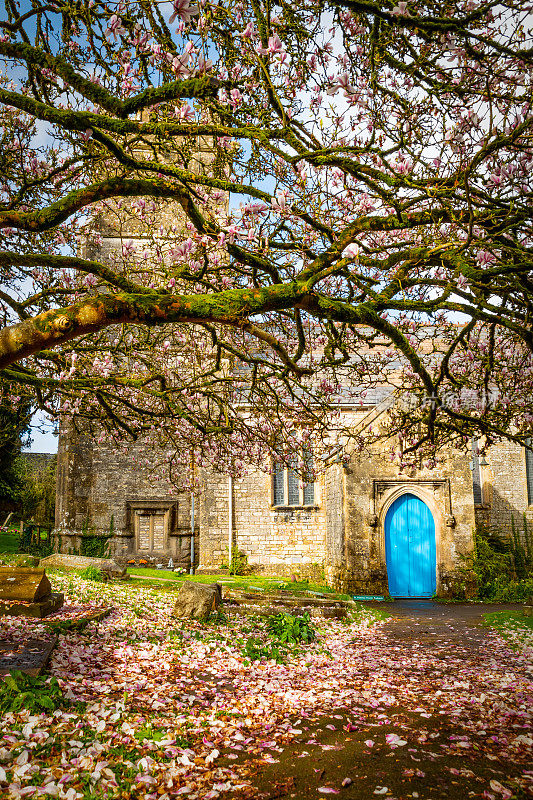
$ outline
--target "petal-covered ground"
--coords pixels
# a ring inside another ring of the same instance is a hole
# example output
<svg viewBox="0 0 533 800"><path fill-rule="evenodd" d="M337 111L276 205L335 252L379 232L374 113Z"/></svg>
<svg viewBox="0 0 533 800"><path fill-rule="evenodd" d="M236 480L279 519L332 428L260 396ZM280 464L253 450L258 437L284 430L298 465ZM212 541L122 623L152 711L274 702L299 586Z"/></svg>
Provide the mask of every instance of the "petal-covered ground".
<svg viewBox="0 0 533 800"><path fill-rule="evenodd" d="M106 798L221 798L236 792L247 797L318 797L335 793L347 798L382 796L388 798L483 797L487 800L526 796L532 786L533 718L531 698L531 640L510 643L491 632L478 648L458 642L424 643L388 636L381 624L362 612L353 622L320 621L316 643L290 648L285 663L250 661L244 646L250 635L261 638L260 623L237 617L207 624L185 623L171 618L174 592L86 582L79 578L54 576L54 587L67 593L63 619L112 604L114 611L98 623L61 633L49 669L60 681L69 704L51 714L7 713L1 718L0 761L0 794L10 797ZM22 635L45 637L50 629L36 620L1 620L3 636L13 640Z"/></svg>

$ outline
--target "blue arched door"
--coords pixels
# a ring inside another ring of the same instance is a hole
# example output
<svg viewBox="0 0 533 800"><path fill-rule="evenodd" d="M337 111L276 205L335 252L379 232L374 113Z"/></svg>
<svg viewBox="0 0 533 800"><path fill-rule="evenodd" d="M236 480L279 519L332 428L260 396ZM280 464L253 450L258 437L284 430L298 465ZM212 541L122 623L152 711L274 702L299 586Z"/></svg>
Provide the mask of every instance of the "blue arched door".
<svg viewBox="0 0 533 800"><path fill-rule="evenodd" d="M385 521L385 543L389 591L392 597L430 597L436 592L436 548L434 519L427 505L413 494L403 494L393 502L387 513Z"/></svg>

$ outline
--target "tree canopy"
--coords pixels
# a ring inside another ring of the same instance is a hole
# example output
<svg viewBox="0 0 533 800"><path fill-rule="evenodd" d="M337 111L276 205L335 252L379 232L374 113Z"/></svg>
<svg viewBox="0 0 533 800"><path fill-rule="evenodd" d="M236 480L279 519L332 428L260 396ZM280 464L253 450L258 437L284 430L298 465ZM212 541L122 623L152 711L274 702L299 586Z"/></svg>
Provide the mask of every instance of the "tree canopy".
<svg viewBox="0 0 533 800"><path fill-rule="evenodd" d="M196 446L212 459L262 458L265 449L332 424L331 410L344 400L364 402L365 393L387 385L411 401L397 405L388 425L401 433L400 462L421 447L430 464L442 443L464 444L470 437L526 439L533 423L532 240L532 7L517 0L385 3L320 0L292 3L249 0L151 2L52 1L20 4L5 0L0 55L6 66L1 78L0 295L4 327L0 335L0 366L4 380L30 388L38 404L56 414L59 401L69 413L131 435L160 435ZM117 219L118 250L105 254L100 246L109 219Z"/></svg>

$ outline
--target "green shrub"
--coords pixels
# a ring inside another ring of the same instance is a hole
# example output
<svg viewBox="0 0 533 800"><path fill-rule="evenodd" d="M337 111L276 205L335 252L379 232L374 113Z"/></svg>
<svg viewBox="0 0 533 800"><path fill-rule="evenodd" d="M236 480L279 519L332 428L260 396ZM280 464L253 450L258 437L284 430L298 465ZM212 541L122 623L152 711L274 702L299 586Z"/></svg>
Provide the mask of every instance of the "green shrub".
<svg viewBox="0 0 533 800"><path fill-rule="evenodd" d="M233 549L231 563L229 569L229 574L234 575L241 576L249 574L251 571L246 553Z"/></svg>
<svg viewBox="0 0 533 800"><path fill-rule="evenodd" d="M511 516L511 536L505 537L496 535L480 526L474 533L474 553L464 559L465 569L474 573L477 583L478 598L485 601L506 602L521 602L533 594L533 564L531 556L531 536L524 518L524 537L520 536L515 527L514 520Z"/></svg>
<svg viewBox="0 0 533 800"><path fill-rule="evenodd" d="M316 636L316 631L310 621L309 613L305 612L302 616L297 616L282 612L267 618L266 625L266 629L279 641L283 643L309 643L315 640Z"/></svg>
<svg viewBox="0 0 533 800"><path fill-rule="evenodd" d="M279 663L283 663L291 645L297 645L303 643L309 644L316 639L316 631L311 623L309 614L305 612L301 617L282 612L281 613L267 617L265 622L264 629L266 633L270 634L270 640L265 641L258 637L251 636L247 639L244 650L244 655L252 661L263 659L274 660Z"/></svg>
<svg viewBox="0 0 533 800"><path fill-rule="evenodd" d="M42 676L34 677L25 674L19 671L12 671L0 684L0 714L11 712L19 712L25 708L32 714L47 712L53 712L64 704L63 694L56 677L46 678Z"/></svg>
<svg viewBox="0 0 533 800"><path fill-rule="evenodd" d="M87 580L91 580L97 582L104 582L105 578L103 573L100 569L96 567L91 565L83 569L80 573L80 577Z"/></svg>

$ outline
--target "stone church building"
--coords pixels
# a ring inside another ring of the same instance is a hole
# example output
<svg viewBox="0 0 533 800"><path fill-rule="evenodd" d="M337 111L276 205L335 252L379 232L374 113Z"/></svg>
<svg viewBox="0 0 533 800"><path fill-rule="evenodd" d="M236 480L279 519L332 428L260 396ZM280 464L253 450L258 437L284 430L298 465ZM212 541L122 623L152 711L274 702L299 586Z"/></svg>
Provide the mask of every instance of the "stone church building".
<svg viewBox="0 0 533 800"><path fill-rule="evenodd" d="M172 497L141 463L139 444L118 452L113 445L76 432L67 421L60 431L57 476L56 526L64 552L79 547L83 526L106 536L112 523L111 552L120 560L147 558L190 568L191 555L197 570L216 570L228 562L229 547L244 553L253 571L287 576L323 578L336 589L361 594L421 597L451 594L465 580L460 572L463 556L472 550L474 525L481 523L499 533L509 533L512 515L518 528L533 517L533 453L509 442L492 447L485 457L450 450L445 461L433 470L421 469L407 478L377 447L372 453L351 452L342 460L338 451L321 464L315 483L304 485L297 474L286 468L255 470L235 481L215 471L202 475L202 491L193 508L190 495L177 493ZM357 411L359 415L374 413L371 405Z"/></svg>
<svg viewBox="0 0 533 800"><path fill-rule="evenodd" d="M303 485L296 473L267 464L263 472L256 470L236 481L213 471L202 476L202 492L194 505L189 494L171 494L141 465L141 445L133 443L124 451L77 431L65 420L60 429L57 474L56 529L64 552L80 547L81 532L88 529L106 536L111 530L110 551L121 560L145 557L190 568L215 570L228 561L229 547L244 554L253 570L288 576L323 578L336 589L361 594L424 597L449 594L461 581L462 556L472 551L474 526L480 523L503 534L510 531L512 514L519 525L523 514L533 519L533 452L510 443L497 445L484 458L450 450L445 461L433 470L421 469L407 478L377 447L371 452L335 453L320 465L315 483ZM105 260L121 252L123 239L138 240L138 229L117 229L115 221L104 220L99 229L98 244L86 243L86 256ZM362 417L378 413L383 397L367 397L364 406L349 410L355 425ZM212 153L207 142L197 156L208 169Z"/></svg>

